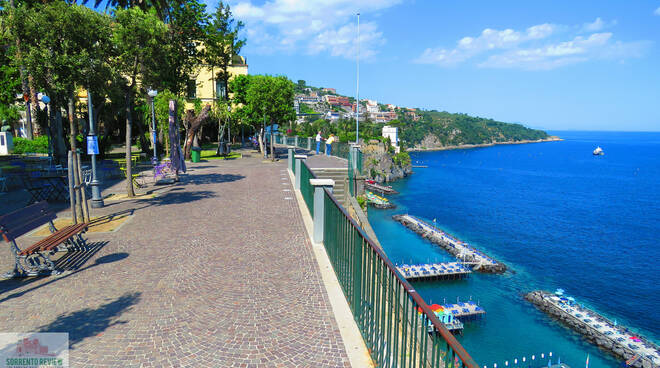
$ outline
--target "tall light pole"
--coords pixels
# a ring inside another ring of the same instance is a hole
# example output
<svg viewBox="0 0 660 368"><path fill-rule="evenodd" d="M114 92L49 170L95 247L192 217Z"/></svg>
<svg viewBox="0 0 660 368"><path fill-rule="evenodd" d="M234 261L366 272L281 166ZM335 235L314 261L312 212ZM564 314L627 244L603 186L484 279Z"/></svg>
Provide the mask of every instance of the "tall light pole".
<svg viewBox="0 0 660 368"><path fill-rule="evenodd" d="M358 33L357 42L357 74L356 97L356 144L359 144L359 109L360 105L359 94L359 63L360 41L360 13L357 13L357 29Z"/></svg>
<svg viewBox="0 0 660 368"><path fill-rule="evenodd" d="M150 96L151 102L152 128L153 155L152 160L152 164L155 165L158 163L157 151L156 128L155 117L154 100L157 95L157 91L155 90L149 89L147 93Z"/></svg>
<svg viewBox="0 0 660 368"><path fill-rule="evenodd" d="M50 101L50 99L46 94L42 95L41 100L45 105L45 112L47 119L48 140L48 148L49 160L52 166L53 160L53 153L52 138L50 122L50 118L48 109L48 105Z"/></svg>
<svg viewBox="0 0 660 368"><path fill-rule="evenodd" d="M101 208L105 206L99 189L100 182L98 181L96 169L96 156L98 153L98 140L96 134L95 129L91 91L88 90L88 104L89 126L90 124L89 134L87 138L88 154L91 154L92 174L92 180L90 184L92 193L91 206L93 208Z"/></svg>

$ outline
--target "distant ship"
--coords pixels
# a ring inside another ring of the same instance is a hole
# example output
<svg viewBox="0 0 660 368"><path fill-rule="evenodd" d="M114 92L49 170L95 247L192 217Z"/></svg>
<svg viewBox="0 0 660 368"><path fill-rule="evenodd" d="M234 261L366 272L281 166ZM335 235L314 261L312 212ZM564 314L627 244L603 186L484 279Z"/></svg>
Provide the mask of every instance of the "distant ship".
<svg viewBox="0 0 660 368"><path fill-rule="evenodd" d="M598 146L593 152L593 155L604 155L604 152L601 147Z"/></svg>

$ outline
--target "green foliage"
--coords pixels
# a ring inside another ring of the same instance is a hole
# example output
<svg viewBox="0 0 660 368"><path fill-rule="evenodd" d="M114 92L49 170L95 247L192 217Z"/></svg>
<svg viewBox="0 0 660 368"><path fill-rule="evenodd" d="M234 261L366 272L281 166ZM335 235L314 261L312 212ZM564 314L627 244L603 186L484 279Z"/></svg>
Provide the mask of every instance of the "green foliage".
<svg viewBox="0 0 660 368"><path fill-rule="evenodd" d="M415 122L409 117L401 113L397 122L391 121L389 125L400 127L400 136L407 146L413 146L421 142L424 137L430 133L436 136L443 145L478 144L500 142L543 139L548 137L547 133L525 127L519 124L511 124L483 118L470 116L466 114L455 114L446 112L428 111L417 111L422 118Z"/></svg>
<svg viewBox="0 0 660 368"><path fill-rule="evenodd" d="M231 81L231 87L234 92L235 102L243 104L242 106L236 109L235 115L243 122L251 125L257 127L261 126L265 119L266 124L273 122L282 125L288 122L295 120L295 111L293 108L294 84L287 78L283 76L257 75L252 75L248 76L239 76Z"/></svg>
<svg viewBox="0 0 660 368"><path fill-rule="evenodd" d="M17 67L10 65L11 60L9 48L4 48L0 47L0 126L3 121L7 121L10 125L19 121L20 117L19 111L14 103L17 101L16 96L17 94L21 93L21 86L19 72ZM4 39L0 36L0 43L1 45Z"/></svg>
<svg viewBox="0 0 660 368"><path fill-rule="evenodd" d="M317 112L311 108L306 104L303 103L299 105L300 113L303 114L315 114L319 112Z"/></svg>
<svg viewBox="0 0 660 368"><path fill-rule="evenodd" d="M407 166L411 164L411 160L410 156L408 152L403 151L394 155L393 156L393 162L397 165L403 167Z"/></svg>
<svg viewBox="0 0 660 368"><path fill-rule="evenodd" d="M102 67L110 49L110 17L96 12L84 6L74 4L70 5L62 1L54 1L30 9L23 2L13 11L7 22L11 33L11 40L20 39L21 49L20 57L14 59L15 66L23 66L32 78L32 83L41 90L45 91L56 106L64 106L68 97L74 91L75 86L84 85L104 71Z"/></svg>
<svg viewBox="0 0 660 368"><path fill-rule="evenodd" d="M27 139L18 137L14 137L13 140L14 149L13 153L16 154L39 153L43 153L44 154L48 153L48 136L41 136L31 140Z"/></svg>

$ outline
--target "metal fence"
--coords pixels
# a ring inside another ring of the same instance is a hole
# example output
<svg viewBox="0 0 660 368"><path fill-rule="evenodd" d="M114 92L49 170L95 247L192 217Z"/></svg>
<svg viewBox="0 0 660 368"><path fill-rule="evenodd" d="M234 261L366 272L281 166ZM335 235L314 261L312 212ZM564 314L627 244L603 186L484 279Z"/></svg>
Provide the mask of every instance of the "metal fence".
<svg viewBox="0 0 660 368"><path fill-rule="evenodd" d="M478 368L478 366L460 344L438 319L421 297L407 281L399 275L395 268L384 253L376 247L330 192L326 190L324 200L324 245L361 333L377 367L432 367L455 368L459 367Z"/></svg>
<svg viewBox="0 0 660 368"><path fill-rule="evenodd" d="M310 183L310 179L316 179L316 175L310 169L304 159L301 163L301 170L300 174L301 176L300 189L302 196L311 216L313 217L314 211L314 187Z"/></svg>

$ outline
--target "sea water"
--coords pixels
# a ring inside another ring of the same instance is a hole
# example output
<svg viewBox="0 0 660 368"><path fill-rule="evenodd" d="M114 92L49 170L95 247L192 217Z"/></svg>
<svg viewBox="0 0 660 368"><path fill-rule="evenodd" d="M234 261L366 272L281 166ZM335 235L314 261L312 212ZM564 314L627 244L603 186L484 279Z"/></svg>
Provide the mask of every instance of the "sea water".
<svg viewBox="0 0 660 368"><path fill-rule="evenodd" d="M390 218L393 214L408 213L422 218L483 250L509 267L511 271L503 275L472 274L468 280L415 282L414 286L429 304L473 300L483 306L487 313L483 321L467 323L463 335L457 337L480 366L504 366L505 361L535 357L534 366L547 366L547 354L553 352L553 365L558 358L572 367L583 367L589 354L589 367L619 367L621 362L582 339L579 335L557 323L522 298L525 293L539 288L549 290L562 288L581 303L657 342L660 335L660 133L586 132L551 132L561 137L564 141L516 145L503 145L474 149L412 153L413 164L429 167L414 169L414 174L393 184L399 195L389 197L398 207L393 210L369 209L369 219L387 255L396 263L453 260L443 249L426 241ZM604 149L605 156L593 156L592 152L598 145Z"/></svg>

